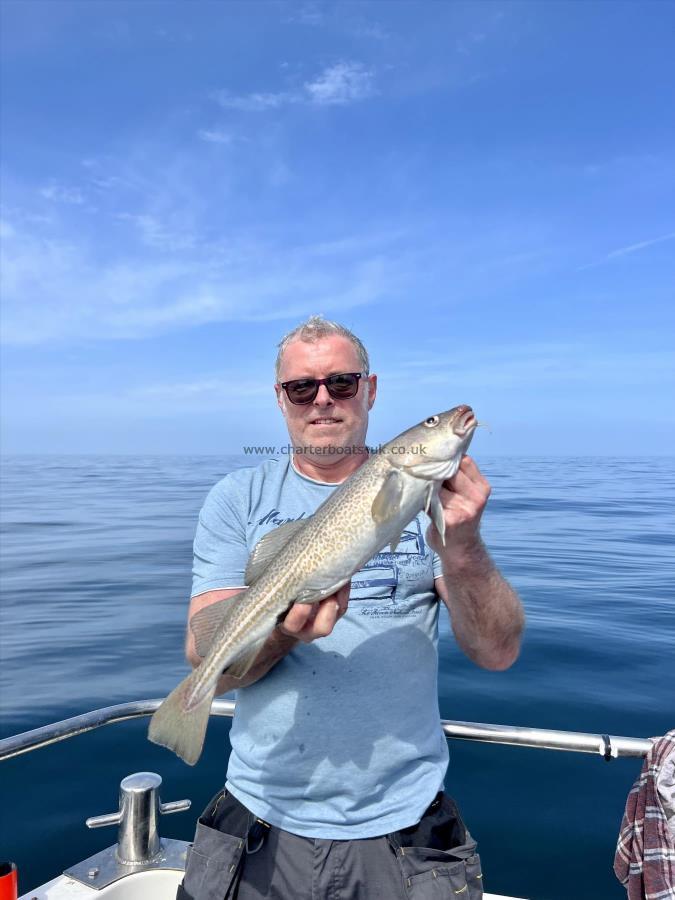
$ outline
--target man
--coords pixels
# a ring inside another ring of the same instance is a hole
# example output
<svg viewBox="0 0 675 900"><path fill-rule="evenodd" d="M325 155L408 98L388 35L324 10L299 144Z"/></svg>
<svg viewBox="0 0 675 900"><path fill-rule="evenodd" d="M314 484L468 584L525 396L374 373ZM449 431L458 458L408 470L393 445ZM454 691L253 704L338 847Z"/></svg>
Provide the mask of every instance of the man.
<svg viewBox="0 0 675 900"><path fill-rule="evenodd" d="M439 597L449 610L455 638L463 652L478 665L492 669L507 669L518 655L524 619L519 598L495 568L479 536L479 522L491 489L473 461L465 456L457 473L440 491L446 526L446 545L423 512L407 527L395 553L381 552L333 596L313 605L294 604L260 651L253 666L240 681L224 673L217 692L238 689L226 790L215 797L201 818L179 898L335 898L386 900L431 896L424 887L431 877L445 892L433 896L481 896L478 856L453 802L441 792L448 759L447 746L440 727L437 694L437 624ZM366 430L378 386L363 345L349 330L320 317L312 317L282 340L278 354L275 390L294 450L292 456L233 472L215 486L203 507L195 541L194 584L188 619L208 605L230 598L243 588L246 559L259 539L275 526L308 516L367 459ZM189 627L186 652L193 667L201 662Z"/></svg>

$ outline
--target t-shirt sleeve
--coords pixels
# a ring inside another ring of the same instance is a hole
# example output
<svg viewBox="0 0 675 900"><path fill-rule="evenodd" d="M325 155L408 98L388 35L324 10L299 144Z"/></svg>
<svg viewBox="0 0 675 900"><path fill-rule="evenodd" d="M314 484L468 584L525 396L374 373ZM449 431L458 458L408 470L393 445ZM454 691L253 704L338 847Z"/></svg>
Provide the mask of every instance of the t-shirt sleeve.
<svg viewBox="0 0 675 900"><path fill-rule="evenodd" d="M232 477L227 476L211 489L200 512L194 543L192 597L210 590L245 587L244 574L249 554L246 540L247 498L245 493Z"/></svg>

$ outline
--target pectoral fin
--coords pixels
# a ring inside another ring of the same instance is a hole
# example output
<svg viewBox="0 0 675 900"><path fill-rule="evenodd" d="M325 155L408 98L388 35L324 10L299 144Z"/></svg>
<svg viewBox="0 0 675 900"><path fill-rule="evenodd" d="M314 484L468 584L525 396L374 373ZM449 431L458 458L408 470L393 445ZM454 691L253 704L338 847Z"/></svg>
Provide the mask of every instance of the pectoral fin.
<svg viewBox="0 0 675 900"><path fill-rule="evenodd" d="M304 528L311 517L285 523L269 532L256 544L248 560L244 578L246 585L250 587L263 573L272 561L300 529Z"/></svg>
<svg viewBox="0 0 675 900"><path fill-rule="evenodd" d="M203 658L207 655L214 637L220 626L231 619L244 597L246 590L242 590L240 594L215 602L204 608L190 618L189 625L194 637L197 654Z"/></svg>
<svg viewBox="0 0 675 900"><path fill-rule="evenodd" d="M382 524L394 518L400 512L400 506L403 490L402 477L399 471L395 469L391 469L388 473L372 504L371 511L373 519L377 524Z"/></svg>
<svg viewBox="0 0 675 900"><path fill-rule="evenodd" d="M434 481L430 481L427 486L425 494L425 504L424 509L426 513L428 516L434 493L435 487Z"/></svg>

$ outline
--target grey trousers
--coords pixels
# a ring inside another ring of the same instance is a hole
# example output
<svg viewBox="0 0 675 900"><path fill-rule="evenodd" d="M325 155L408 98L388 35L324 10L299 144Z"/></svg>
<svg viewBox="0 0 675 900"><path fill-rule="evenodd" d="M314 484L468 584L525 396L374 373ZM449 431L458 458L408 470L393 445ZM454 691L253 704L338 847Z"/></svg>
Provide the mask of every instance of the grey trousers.
<svg viewBox="0 0 675 900"><path fill-rule="evenodd" d="M177 900L377 900L441 900L445 898L477 900L483 896L481 870L475 842L465 828L454 801L440 792L417 825L379 837L356 840L335 840L304 838L267 824L257 819L231 795L221 791L210 803L198 821L195 840L188 853L185 878L178 890Z"/></svg>

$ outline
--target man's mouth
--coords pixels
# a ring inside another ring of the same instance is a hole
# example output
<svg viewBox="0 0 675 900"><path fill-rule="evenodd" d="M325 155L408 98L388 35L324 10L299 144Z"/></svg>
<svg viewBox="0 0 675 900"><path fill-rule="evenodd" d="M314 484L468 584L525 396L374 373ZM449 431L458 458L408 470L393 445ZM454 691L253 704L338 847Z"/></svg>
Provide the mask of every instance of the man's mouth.
<svg viewBox="0 0 675 900"><path fill-rule="evenodd" d="M331 425L338 424L342 422L342 420L337 418L331 417L319 417L315 419L309 421L311 425Z"/></svg>

